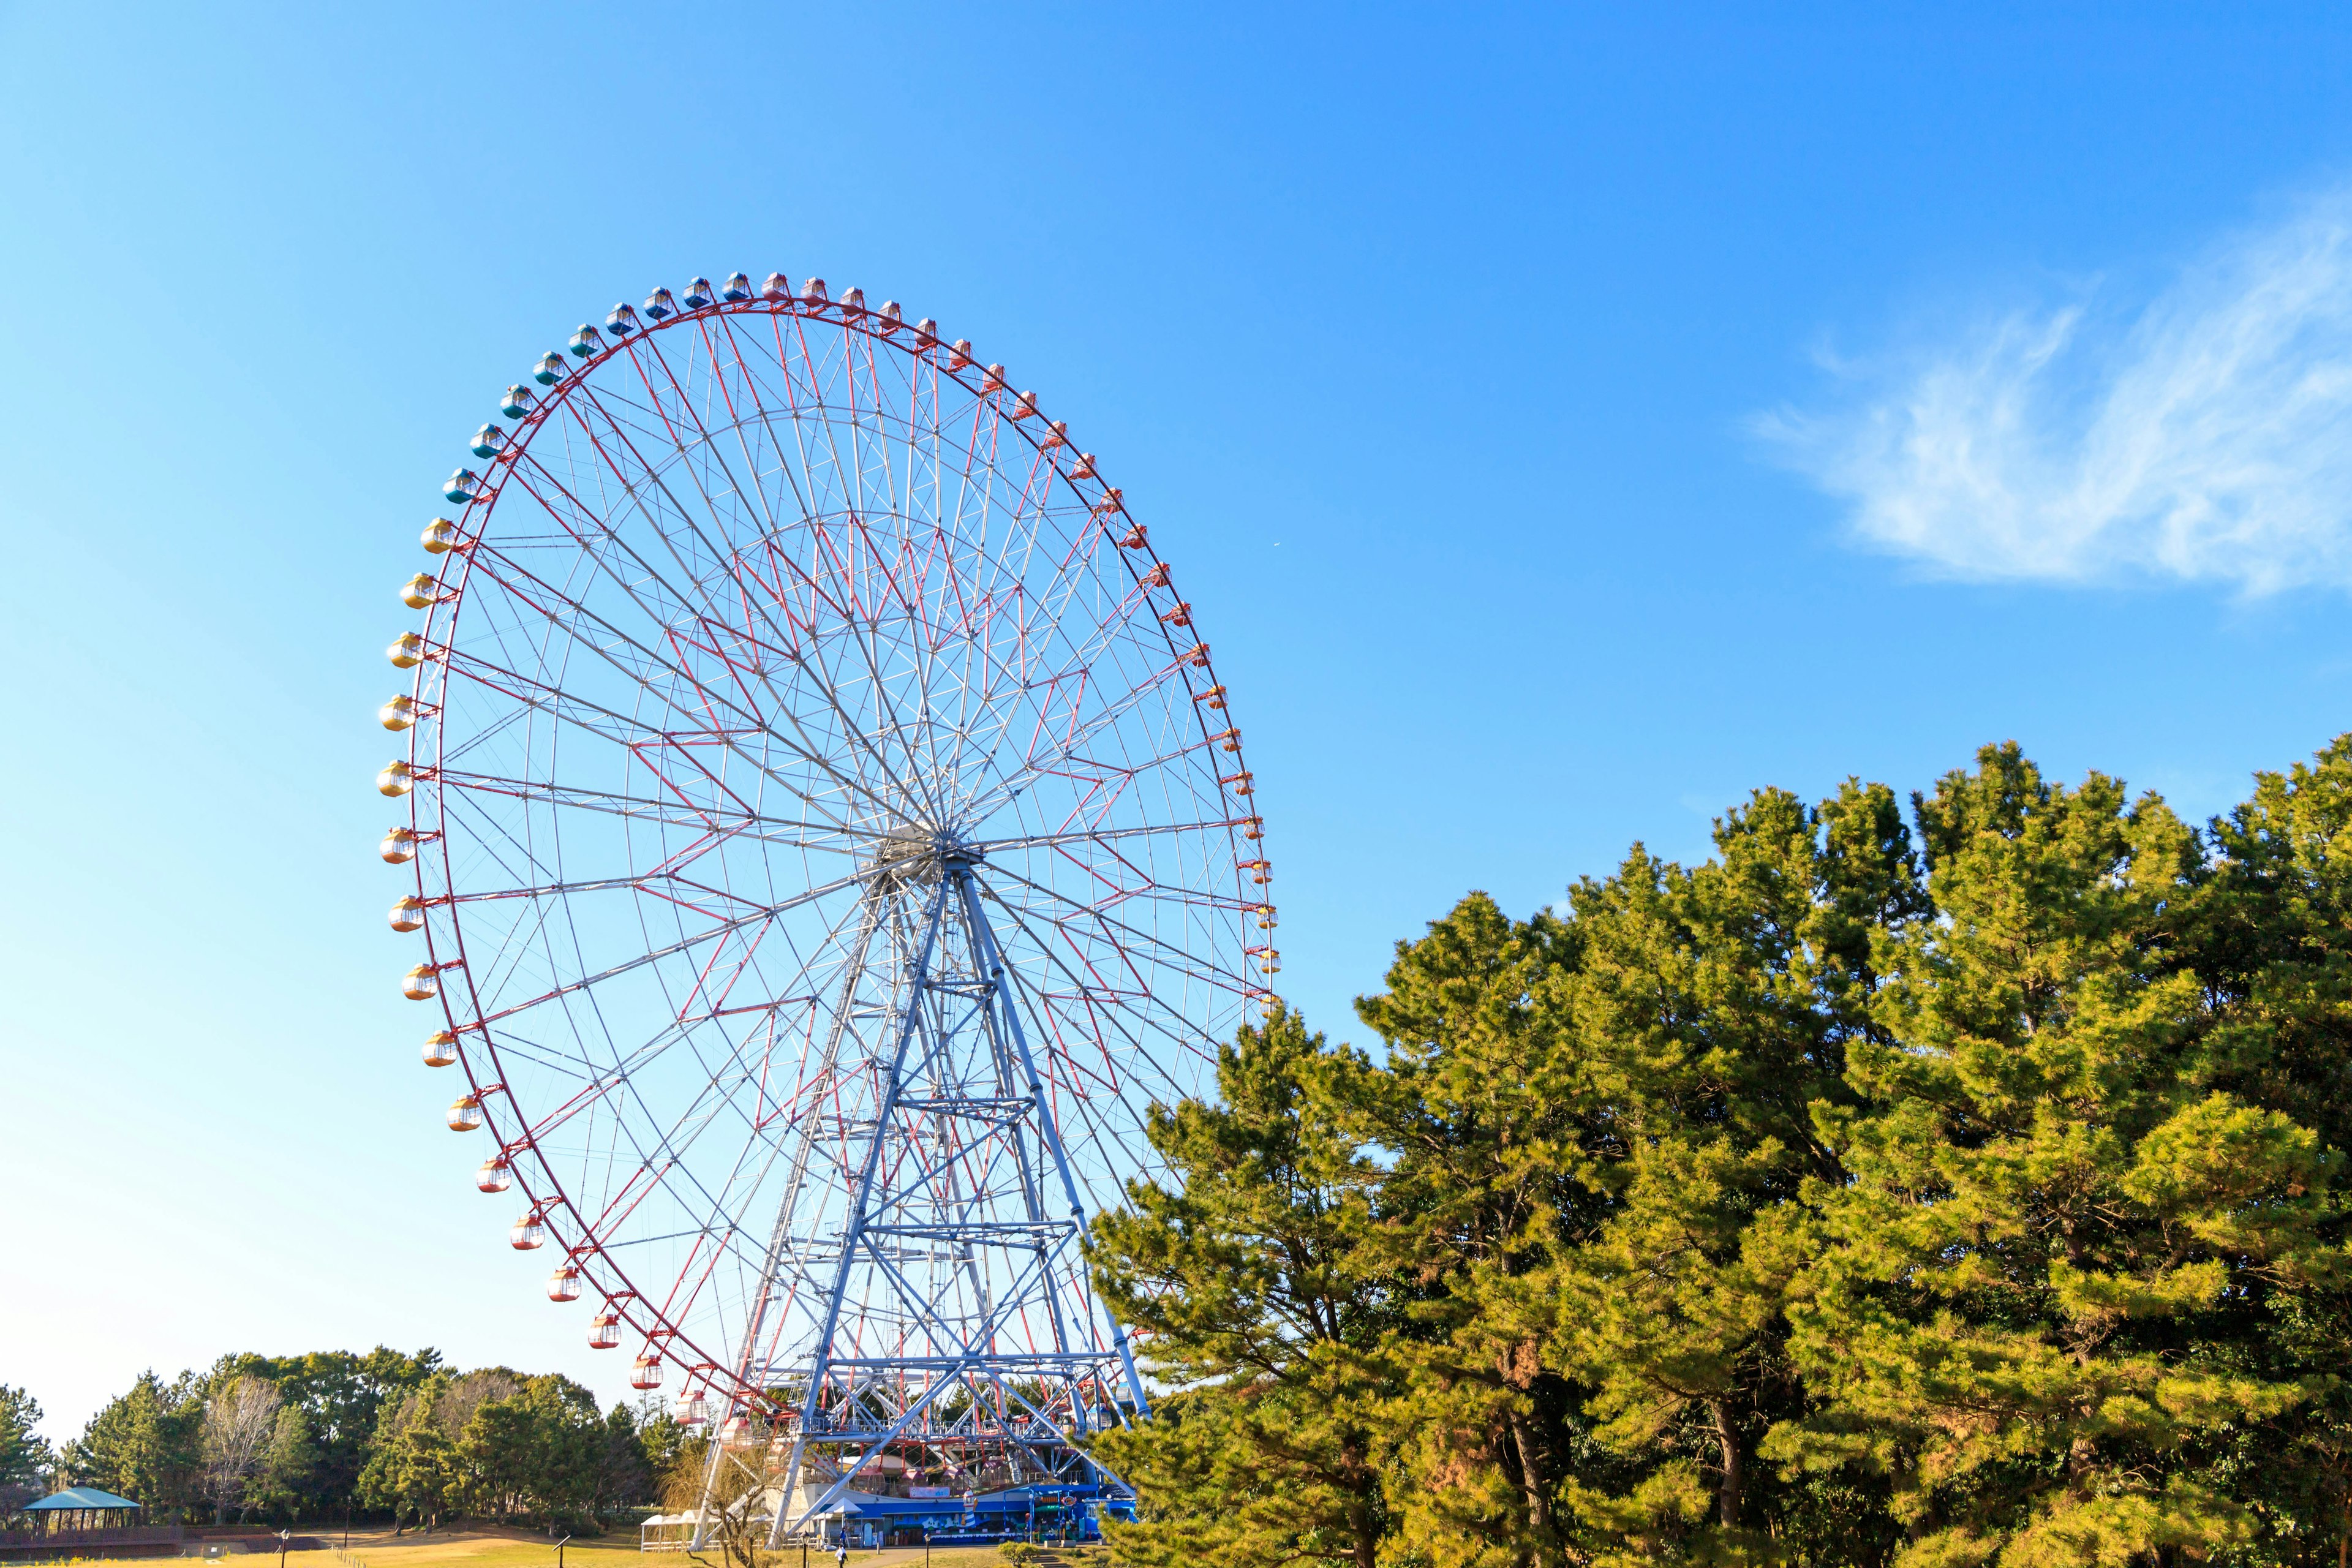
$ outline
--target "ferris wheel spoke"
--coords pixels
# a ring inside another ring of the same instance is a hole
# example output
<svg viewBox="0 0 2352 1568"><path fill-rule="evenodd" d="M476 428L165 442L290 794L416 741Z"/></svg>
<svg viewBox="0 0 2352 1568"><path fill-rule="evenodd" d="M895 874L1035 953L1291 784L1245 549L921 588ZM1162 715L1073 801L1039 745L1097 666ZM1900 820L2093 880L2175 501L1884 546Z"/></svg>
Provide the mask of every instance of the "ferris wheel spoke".
<svg viewBox="0 0 2352 1568"><path fill-rule="evenodd" d="M1248 826L1256 819L1238 816L1162 824L1149 824L1121 828L1086 829L975 840L973 849L982 856L1019 849L1045 848L1140 837L1231 830Z"/></svg>
<svg viewBox="0 0 2352 1568"><path fill-rule="evenodd" d="M1212 984L1230 984L1232 977L1210 965L1195 954L1131 923L1115 920L1102 905L1078 900L1040 883L992 867L995 881L1007 881L1028 889L1099 929L1106 945L1130 969L1129 977L1145 995L1151 992L1146 976L1133 973L1137 950L1149 950L1153 956L1148 961L1153 968L1169 970L1186 978ZM982 889L1010 911L1024 908L1002 898L1001 889L985 883ZM1063 925L1065 936L1075 940L1076 931ZM1041 954L1054 951L1041 944L1037 950Z"/></svg>
<svg viewBox="0 0 2352 1568"><path fill-rule="evenodd" d="M779 733L760 711L741 707L693 674L685 665L661 658L601 617L593 617L600 626L641 656L646 663L695 689L702 698L730 710L804 763L847 791L857 794L862 788L852 776L844 773L808 741L804 728L795 724L799 741ZM674 705L675 696L653 685L642 672L615 658L607 647L596 639L583 639L613 667L658 700ZM814 798L760 760L734 748L748 764L814 805ZM615 575L607 571L604 574L619 586L655 624L671 625ZM587 619L590 614L575 601L559 597L558 602ZM761 681L781 708L789 706L762 674ZM559 617L551 607L541 610L551 622ZM740 674L735 664L728 660L730 671Z"/></svg>
<svg viewBox="0 0 2352 1568"><path fill-rule="evenodd" d="M578 631L568 624L572 617L593 623L610 638L579 638L610 667L656 700L675 708L677 692L655 683L647 670L619 657L612 644L616 642L635 654L644 665L692 689L703 700L735 712L746 724L780 743L819 772L834 773L820 754L774 733L756 710L739 707L724 692L707 684L685 664L667 659L574 600L559 593L550 595L551 603L531 605L551 626ZM624 584L623 588L648 618L661 625L663 618ZM738 749L747 764L774 779L774 769ZM530 682L531 678L506 669L508 679ZM788 780L777 779L784 787L793 788ZM501 583L514 593L513 584Z"/></svg>
<svg viewBox="0 0 2352 1568"><path fill-rule="evenodd" d="M561 984L530 999L485 1015L480 1021L485 1025L508 1018L554 1000L596 985L712 941L725 939L743 928L856 885L857 877L838 879L793 898L718 923L709 929L585 976Z"/></svg>
<svg viewBox="0 0 2352 1568"><path fill-rule="evenodd" d="M746 732L704 728L682 732L651 730L636 720L600 705L567 696L559 689L476 660L480 685L514 698L519 704L546 713L549 717L605 741L622 752L642 755L644 749L656 743L682 752L711 787L735 800L734 815L749 818L760 814L691 755L690 747L705 742L715 742L758 769L761 777L774 779L773 772L752 761L739 743ZM804 791L793 791L807 805L814 802Z"/></svg>
<svg viewBox="0 0 2352 1568"><path fill-rule="evenodd" d="M839 853L852 853L857 842L877 840L883 836L873 830L762 815L751 810L630 795L574 784L443 769L436 773L436 781L465 795L478 794L607 815L708 834L720 833L777 847ZM755 828L786 829L816 835L801 838L780 832L755 832Z"/></svg>
<svg viewBox="0 0 2352 1568"><path fill-rule="evenodd" d="M692 513L679 502L666 482L653 470L625 435L620 439L634 459L646 471L649 480L660 492L688 528L693 530ZM870 759L902 794L908 790L907 782L896 775L879 752L868 747ZM657 534L667 538L667 534L632 487L632 500ZM698 530L694 530L698 543L713 556L714 562L730 559L730 553L718 549ZM747 596L744 601L747 605L760 605L762 618L768 620L771 630L780 637L786 636L785 629L775 626L761 602ZM842 712L845 732L854 736L859 732L846 713ZM880 671L874 669L871 673L877 691L882 684ZM701 493L707 510L713 510L708 493ZM772 517L768 518L768 531L772 537L774 531ZM691 568L680 559L677 563L691 575ZM597 406L593 393L586 401L589 406ZM809 521L813 527L821 527L813 517ZM838 711L840 706L836 698L835 705ZM673 545L673 559L677 559Z"/></svg>
<svg viewBox="0 0 2352 1568"><path fill-rule="evenodd" d="M1171 676L1181 676L1185 662L1180 659L1157 670L1148 680L1136 683L1125 696L1066 735L1059 744L1041 753L1032 749L1024 753L1017 767L1000 774L987 795L973 797L965 809L976 819L983 819L1005 801L1059 767L1079 761L1078 750L1110 731L1165 688ZM1115 768L1120 773L1140 773L1170 759L1164 756L1149 763ZM1205 736L1188 751L1204 749L1212 737ZM1043 717L1040 713L1038 728L1043 729Z"/></svg>
<svg viewBox="0 0 2352 1568"><path fill-rule="evenodd" d="M1071 987L1075 998L1094 1014L1099 1001L1109 1002L1116 988L1100 985L1089 963L1085 973L1073 967L1055 943L1047 942L1031 922L1024 909L1004 900L995 889L983 883L981 891L1002 908L1024 942L1027 957L1058 973ZM1108 1026L1126 1037L1129 1049L1143 1059L1150 1059L1142 1043L1127 1026L1129 1017L1139 1018L1172 1046L1197 1056L1199 1044L1186 1030L1161 1023L1155 1007L1103 1010ZM1054 998L1036 989L1025 973L1008 952L1007 973L1011 983L1050 1017L1058 1020L1066 1016ZM1185 963L1169 965L1191 978L1203 978L1214 984L1227 977L1195 971L1192 966L1200 962L1184 953ZM1108 1060L1111 1049L1099 1030L1083 1031ZM1149 985L1138 984L1140 996L1152 996Z"/></svg>
<svg viewBox="0 0 2352 1568"><path fill-rule="evenodd" d="M666 881L723 901L739 904L751 902L736 893L656 871L637 875L583 879L520 887L503 887L447 894L441 902L447 907L457 908L508 900L558 899L576 895L615 890L637 891L667 899L671 896L659 891L659 885ZM754 914L767 913L767 906L755 906Z"/></svg>
<svg viewBox="0 0 2352 1568"><path fill-rule="evenodd" d="M901 538L894 546L898 561L893 564L894 543L878 537L871 525L872 508L866 504L866 465L862 453L862 430L853 405L848 427L850 450L845 460L841 451L839 425L828 420L821 424L835 472L851 476L844 488L848 510L847 526L856 533L866 555L879 574L886 593L900 605L917 631L907 649L915 668L917 689L928 696L932 688L929 607L922 596L909 592L900 573L914 563L907 558L908 542ZM906 726L889 708L879 659L869 651L866 660L877 697L886 703L889 728L903 733ZM856 343L845 341L845 379L856 384ZM887 515L902 517L894 486L884 496ZM901 742L919 777L927 776L911 744ZM936 817L942 804L934 794L925 803ZM871 403L877 415L882 402L877 381ZM879 637L880 617L870 618L873 637Z"/></svg>
<svg viewBox="0 0 2352 1568"><path fill-rule="evenodd" d="M816 769L852 790L862 787L824 756L819 748L810 743L803 725L793 723L799 741L775 732L766 715L755 709L742 709L693 673L685 664L663 660L632 639L632 646L664 670L691 686L705 700L735 710ZM667 616L646 603L635 586L607 567L604 574L653 622L665 627L666 635L675 637L678 624L701 622L688 601L645 562L641 553L628 551L631 560L646 572L649 580L661 584L665 593L678 607ZM753 671L775 702L774 713L789 715L790 704L776 689L763 668ZM743 671L740 662L719 656L732 678L740 680ZM611 533L610 525L592 512L586 514L593 523ZM526 484L526 490L537 497L537 491ZM657 535L662 532L657 523L651 525ZM754 766L761 766L755 760L746 758Z"/></svg>

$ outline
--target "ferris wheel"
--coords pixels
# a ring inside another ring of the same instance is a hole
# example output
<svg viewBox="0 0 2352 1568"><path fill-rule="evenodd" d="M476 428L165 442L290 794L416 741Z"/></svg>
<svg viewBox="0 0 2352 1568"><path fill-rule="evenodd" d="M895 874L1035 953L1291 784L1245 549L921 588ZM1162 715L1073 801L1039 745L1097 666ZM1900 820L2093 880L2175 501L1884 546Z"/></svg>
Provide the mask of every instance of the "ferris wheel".
<svg viewBox="0 0 2352 1568"><path fill-rule="evenodd" d="M1078 1246L1086 1223L1150 1167L1148 1108L1203 1089L1220 1040L1261 1005L1278 964L1262 825L1228 694L1168 562L1037 397L896 304L740 274L616 306L508 390L421 540L437 563L400 590L423 620L388 650L412 681L379 715L408 745L377 782L409 810L381 849L414 879L389 918L422 949L402 988L437 1015L423 1059L463 1078L447 1125L483 1142L478 1186L510 1197L510 1245L551 1256L550 1298L581 1304L590 1345L633 1355L633 1385L673 1390L679 1419L790 1452L775 1535L878 1465L946 1482L1076 1475L1087 1433L1134 1418L1145 1401L1131 1347L1091 1295Z"/></svg>

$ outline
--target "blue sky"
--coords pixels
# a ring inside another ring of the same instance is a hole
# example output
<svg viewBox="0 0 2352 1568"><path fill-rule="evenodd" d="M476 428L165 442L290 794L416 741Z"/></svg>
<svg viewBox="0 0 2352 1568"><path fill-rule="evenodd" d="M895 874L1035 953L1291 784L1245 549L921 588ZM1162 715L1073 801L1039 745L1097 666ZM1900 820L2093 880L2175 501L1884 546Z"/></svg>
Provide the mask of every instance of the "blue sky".
<svg viewBox="0 0 2352 1568"><path fill-rule="evenodd" d="M1821 794L1852 773L1912 788L2007 736L2063 775L2100 766L2203 816L2352 721L2343 594L2352 576L2352 29L2326 7L1887 6L1097 8L400 7L390 13L0 5L0 513L13 588L0 627L0 1058L10 1237L0 1251L0 1382L31 1385L62 1437L144 1366L379 1341L620 1383L501 1242L508 1214L475 1194L393 983L405 954L383 929L382 660L421 522L498 391L580 321L697 272L815 273L908 303L1039 389L1178 564L1249 737L1278 876L1288 993L1339 1035L1395 941L1476 886L1523 913L1614 865L1632 841L1696 858L1712 816L1760 783Z"/></svg>

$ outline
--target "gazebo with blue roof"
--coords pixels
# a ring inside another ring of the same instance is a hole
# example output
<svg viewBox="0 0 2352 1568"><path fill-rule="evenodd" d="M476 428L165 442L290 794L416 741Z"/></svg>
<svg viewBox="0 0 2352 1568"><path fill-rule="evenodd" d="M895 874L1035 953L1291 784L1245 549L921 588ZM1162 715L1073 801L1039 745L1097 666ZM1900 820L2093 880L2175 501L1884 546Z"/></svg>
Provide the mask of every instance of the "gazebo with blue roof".
<svg viewBox="0 0 2352 1568"><path fill-rule="evenodd" d="M133 1521L124 1515L136 1515L142 1509L142 1504L93 1486L72 1486L26 1506L25 1511L37 1516L41 1525L48 1531L100 1530L122 1527Z"/></svg>

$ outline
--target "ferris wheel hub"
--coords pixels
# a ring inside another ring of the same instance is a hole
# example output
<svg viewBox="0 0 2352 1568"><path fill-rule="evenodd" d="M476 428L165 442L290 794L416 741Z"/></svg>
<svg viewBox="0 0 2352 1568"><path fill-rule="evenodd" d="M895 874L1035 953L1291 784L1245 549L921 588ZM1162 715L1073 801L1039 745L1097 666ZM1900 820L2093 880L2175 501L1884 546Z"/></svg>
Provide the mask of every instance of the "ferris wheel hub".
<svg viewBox="0 0 2352 1568"><path fill-rule="evenodd" d="M982 847L951 830L918 824L907 824L888 830L877 841L866 864L871 887L877 892L890 892L911 887L928 888L936 884L943 871L968 869L986 858Z"/></svg>

